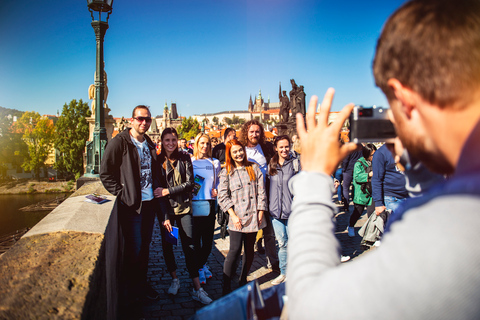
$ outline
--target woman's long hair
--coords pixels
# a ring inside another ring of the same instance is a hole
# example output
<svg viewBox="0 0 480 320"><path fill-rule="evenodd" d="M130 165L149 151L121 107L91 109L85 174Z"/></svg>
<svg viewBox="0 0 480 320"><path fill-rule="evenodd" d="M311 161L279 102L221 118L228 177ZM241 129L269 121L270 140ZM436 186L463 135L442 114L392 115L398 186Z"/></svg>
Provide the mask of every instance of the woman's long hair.
<svg viewBox="0 0 480 320"><path fill-rule="evenodd" d="M163 131L161 135L161 140L163 145L163 141L164 137L168 134L171 134L178 138L178 134L175 128L171 127L166 127ZM165 149L165 148L162 144L161 151L159 157L159 161L164 164L164 168L166 167L165 160L167 159L167 155ZM177 147L175 149L170 156L170 159L174 159L175 160L179 159L180 155Z"/></svg>
<svg viewBox="0 0 480 320"><path fill-rule="evenodd" d="M206 155L208 159L212 157L212 150L211 139L207 134L203 133L199 133L195 138L194 143L194 149L193 154L196 159L198 159L198 152L199 154L198 146L200 139L204 137L208 139L209 146L208 146Z"/></svg>
<svg viewBox="0 0 480 320"><path fill-rule="evenodd" d="M243 144L234 138L233 140L228 141L226 145L225 158L225 167L227 171L227 174L233 174L234 169L236 168L236 164L234 160L232 159L231 154L231 149L233 145L241 146L244 152L244 157L242 163L242 164L246 169L249 175L250 179L250 181L255 181L256 179L255 173L253 169L253 163L247 160L247 157L245 148Z"/></svg>
<svg viewBox="0 0 480 320"><path fill-rule="evenodd" d="M277 166L279 163L279 157L278 150L275 150L275 154L274 155L271 159L269 165L270 166L269 171L269 175L272 176L276 175L277 173ZM280 135L282 136L277 136L274 141L274 145L276 149L278 144L278 143L283 140L287 140L290 146L292 145L290 138L287 136L289 135Z"/></svg>

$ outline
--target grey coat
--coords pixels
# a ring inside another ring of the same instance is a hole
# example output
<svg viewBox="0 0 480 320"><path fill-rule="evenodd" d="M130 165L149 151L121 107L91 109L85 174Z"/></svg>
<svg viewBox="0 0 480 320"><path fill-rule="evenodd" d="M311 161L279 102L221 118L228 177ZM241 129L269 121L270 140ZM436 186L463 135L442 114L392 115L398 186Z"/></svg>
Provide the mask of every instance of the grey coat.
<svg viewBox="0 0 480 320"><path fill-rule="evenodd" d="M299 160L291 156L284 162L283 166L277 165L277 174L272 176L268 175L269 187L269 212L272 218L279 219L288 219L292 210L291 207L293 199L293 195L287 186L289 181L300 169ZM293 163L296 160L298 165L298 170L295 170ZM270 164L267 171L270 172Z"/></svg>

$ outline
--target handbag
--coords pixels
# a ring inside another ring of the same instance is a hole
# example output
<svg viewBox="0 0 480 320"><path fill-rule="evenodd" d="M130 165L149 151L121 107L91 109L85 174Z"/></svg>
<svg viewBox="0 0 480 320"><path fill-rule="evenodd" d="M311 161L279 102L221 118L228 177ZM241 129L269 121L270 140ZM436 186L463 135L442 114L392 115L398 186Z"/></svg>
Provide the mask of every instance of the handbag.
<svg viewBox="0 0 480 320"><path fill-rule="evenodd" d="M208 200L196 200L192 201L192 213L194 217L204 217L209 216L211 207L210 206L210 201ZM215 186L215 172L213 168L212 171L213 170L214 184ZM213 166L213 162L212 160L212 164Z"/></svg>
<svg viewBox="0 0 480 320"><path fill-rule="evenodd" d="M209 215L210 213L210 202L207 200L195 200L197 201L192 201L192 208L193 216L196 217L204 217Z"/></svg>

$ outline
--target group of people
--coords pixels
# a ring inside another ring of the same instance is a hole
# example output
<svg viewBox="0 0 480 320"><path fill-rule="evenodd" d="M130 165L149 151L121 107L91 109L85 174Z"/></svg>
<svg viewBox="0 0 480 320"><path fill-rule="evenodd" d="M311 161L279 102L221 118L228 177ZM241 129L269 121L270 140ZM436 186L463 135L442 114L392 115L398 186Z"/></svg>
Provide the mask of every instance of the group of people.
<svg viewBox="0 0 480 320"><path fill-rule="evenodd" d="M351 238L355 236L355 225L366 207L368 218L373 213L382 218L383 224L386 224L389 217L395 212L399 205L409 197L405 179L404 168L399 165L393 156L391 144L384 144L377 150L377 145L370 143L365 144L359 144L356 150L347 156L333 174L335 184L338 189L338 196L341 201L337 201L337 204L343 204L343 210L348 213L349 211L349 201L353 198L353 210L347 228L348 234ZM369 241L363 244L379 246L381 233L379 234L376 241ZM340 144L345 144L347 139L342 139ZM350 198L350 186L354 185L351 191L352 195Z"/></svg>
<svg viewBox="0 0 480 320"><path fill-rule="evenodd" d="M236 139L236 131L230 127L225 130L224 141L212 150L211 138L206 133L199 133L194 140L192 155L179 141L178 132L173 128L165 128L161 135L161 151L157 152L155 145L145 133L149 128L152 120L149 108L141 104L132 111L131 127L120 133L108 143L102 160L100 177L106 189L117 197L117 207L118 217L124 240L124 266L125 300L143 297L154 300L160 296L147 282L149 251L156 216L161 226L162 248L166 266L172 280L168 293L174 296L179 292L180 284L173 248L175 235L180 238L187 269L193 285L192 298L208 305L212 300L202 286L213 275L207 264L212 248L217 208L229 216L228 225L230 247L224 263L223 276L223 294L231 292L231 283L243 248L244 252L239 284L245 284L254 256L254 250L258 232L262 230L269 263L272 269L280 274L272 284L282 283L286 278L288 230L287 226L293 197L288 188L288 180L300 170L300 160L290 149L292 142L288 136L278 136L273 145L265 141L263 126L255 119L244 124L242 137ZM276 250L275 236L279 244L279 254Z"/></svg>

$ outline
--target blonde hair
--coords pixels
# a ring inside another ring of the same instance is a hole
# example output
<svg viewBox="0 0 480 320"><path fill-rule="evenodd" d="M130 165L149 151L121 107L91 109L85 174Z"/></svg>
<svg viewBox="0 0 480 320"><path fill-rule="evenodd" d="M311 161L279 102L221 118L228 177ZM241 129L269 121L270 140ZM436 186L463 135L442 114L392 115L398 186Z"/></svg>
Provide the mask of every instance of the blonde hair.
<svg viewBox="0 0 480 320"><path fill-rule="evenodd" d="M211 140L209 136L207 134L203 133L199 133L195 138L194 143L194 150L193 154L196 159L198 159L199 150L198 149L198 145L200 141L200 139L204 137L208 139L209 146L208 146L206 154L207 157L210 158L212 157L212 149Z"/></svg>

